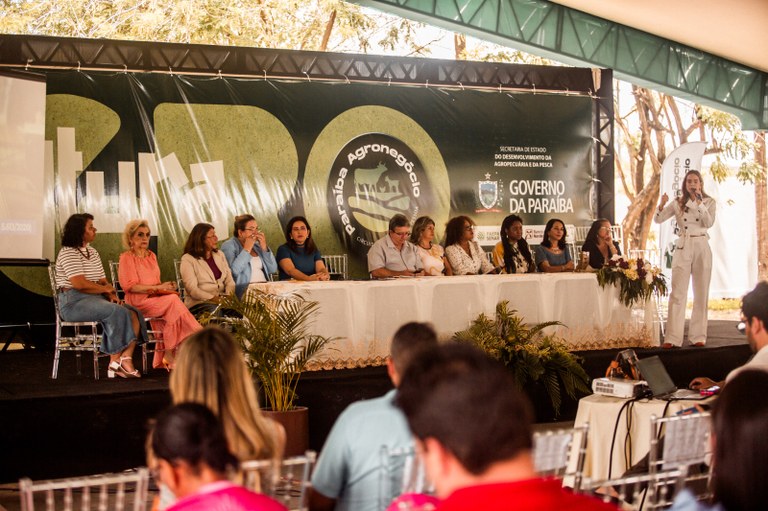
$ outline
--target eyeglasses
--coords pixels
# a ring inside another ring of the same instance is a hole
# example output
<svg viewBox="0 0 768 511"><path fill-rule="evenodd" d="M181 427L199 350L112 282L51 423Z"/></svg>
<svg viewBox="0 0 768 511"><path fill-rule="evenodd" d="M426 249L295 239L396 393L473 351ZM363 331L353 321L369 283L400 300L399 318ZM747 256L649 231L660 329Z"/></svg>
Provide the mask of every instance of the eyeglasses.
<svg viewBox="0 0 768 511"><path fill-rule="evenodd" d="M748 319L743 317L742 316L742 320L736 325L736 329L742 334L746 334L746 329L748 321Z"/></svg>
<svg viewBox="0 0 768 511"><path fill-rule="evenodd" d="M611 229L612 228L607 226L603 226L598 229L601 231L610 231Z"/></svg>
<svg viewBox="0 0 768 511"><path fill-rule="evenodd" d="M464 228L465 231L472 231L474 230L474 226L470 225L466 226Z"/></svg>
<svg viewBox="0 0 768 511"><path fill-rule="evenodd" d="M258 227L250 227L243 229L243 230L251 232L259 230L258 229Z"/></svg>
<svg viewBox="0 0 768 511"><path fill-rule="evenodd" d="M401 232L392 231L393 234L400 237L407 237L411 235L411 231Z"/></svg>

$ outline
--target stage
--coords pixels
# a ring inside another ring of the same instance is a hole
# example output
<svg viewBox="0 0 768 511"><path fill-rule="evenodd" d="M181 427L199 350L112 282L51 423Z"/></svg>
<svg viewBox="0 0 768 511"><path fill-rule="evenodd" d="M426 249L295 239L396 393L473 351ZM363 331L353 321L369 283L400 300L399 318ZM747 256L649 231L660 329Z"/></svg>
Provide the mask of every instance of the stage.
<svg viewBox="0 0 768 511"><path fill-rule="evenodd" d="M143 450L147 421L170 403L167 372L155 369L140 380L106 379L106 363L101 363L101 380L93 380L87 355L83 357L83 375L76 376L74 353L64 353L61 360L58 380L50 379L52 352L33 349L0 352L0 483L16 482L21 475L37 479L121 470L145 464ZM381 395L391 387L384 366L374 367L307 372L303 375L298 388L298 404L310 408L310 446L319 451L337 415L351 402ZM660 355L677 386L684 386L696 375L721 379L732 369L744 363L751 354L744 336L736 331L736 321L710 320L707 348L654 349L636 349L641 358L655 354ZM575 418L577 401L565 400L560 417L554 417L551 410L534 389L533 396L538 422L571 421ZM584 359L584 367L591 377L601 376L618 349L576 352Z"/></svg>

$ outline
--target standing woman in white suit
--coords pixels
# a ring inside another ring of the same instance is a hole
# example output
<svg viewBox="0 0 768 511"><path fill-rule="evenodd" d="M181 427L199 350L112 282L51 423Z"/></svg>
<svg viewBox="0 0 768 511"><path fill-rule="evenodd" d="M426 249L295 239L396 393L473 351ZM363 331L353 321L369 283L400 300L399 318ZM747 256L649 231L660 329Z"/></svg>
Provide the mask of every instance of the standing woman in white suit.
<svg viewBox="0 0 768 511"><path fill-rule="evenodd" d="M679 237L676 241L672 264L671 292L669 297L668 316L663 348L681 347L683 339L686 306L689 281L693 280L693 306L688 336L689 342L694 346L700 347L705 345L707 333L708 296L712 269L712 254L708 241L709 237L707 230L714 224L716 213L716 202L703 191L703 181L699 171L691 170L686 173L683 183L680 197L667 204L669 197L664 193L654 217L655 223L661 223L674 216L677 221Z"/></svg>

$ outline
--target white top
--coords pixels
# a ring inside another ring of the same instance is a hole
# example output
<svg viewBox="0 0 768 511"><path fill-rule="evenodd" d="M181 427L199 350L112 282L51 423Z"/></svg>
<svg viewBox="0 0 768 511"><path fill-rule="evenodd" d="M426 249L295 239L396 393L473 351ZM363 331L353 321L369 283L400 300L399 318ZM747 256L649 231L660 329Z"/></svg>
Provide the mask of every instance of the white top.
<svg viewBox="0 0 768 511"><path fill-rule="evenodd" d="M467 254L459 244L454 244L445 248L445 253L452 268L454 275L469 275L488 272L494 269L494 267L476 241L472 240L469 244L471 256Z"/></svg>
<svg viewBox="0 0 768 511"><path fill-rule="evenodd" d="M706 196L699 205L694 200L689 200L684 207L681 208L677 199L671 200L660 212L657 207L654 217L655 223L662 223L675 215L679 231L676 233L679 237L676 242L676 248L683 248L687 239L691 237L706 236L708 239L708 230L714 223L716 215L716 203L714 199Z"/></svg>
<svg viewBox="0 0 768 511"><path fill-rule="evenodd" d="M251 254L251 272L250 283L267 282L263 269L262 259L257 255Z"/></svg>
<svg viewBox="0 0 768 511"><path fill-rule="evenodd" d="M443 259L444 255L444 250L442 246L438 244L432 244L429 250L417 245L418 252L421 257L422 264L424 269L425 275L438 276L442 276L445 266Z"/></svg>
<svg viewBox="0 0 768 511"><path fill-rule="evenodd" d="M80 248L68 247L62 247L56 259L56 288L72 288L70 278L80 275L84 276L86 280L96 283L105 278L105 274L102 262L99 253L93 248L87 245Z"/></svg>

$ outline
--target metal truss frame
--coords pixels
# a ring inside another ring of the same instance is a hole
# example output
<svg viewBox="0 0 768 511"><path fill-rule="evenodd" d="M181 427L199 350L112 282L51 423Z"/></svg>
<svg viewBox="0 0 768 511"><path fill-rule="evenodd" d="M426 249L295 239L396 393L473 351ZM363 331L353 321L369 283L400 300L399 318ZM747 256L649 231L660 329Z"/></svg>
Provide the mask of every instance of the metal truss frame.
<svg viewBox="0 0 768 511"><path fill-rule="evenodd" d="M735 114L740 118L744 129L768 129L768 73L629 27L615 23L545 0L348 0L356 3L519 49L572 65L611 68L619 78Z"/></svg>

